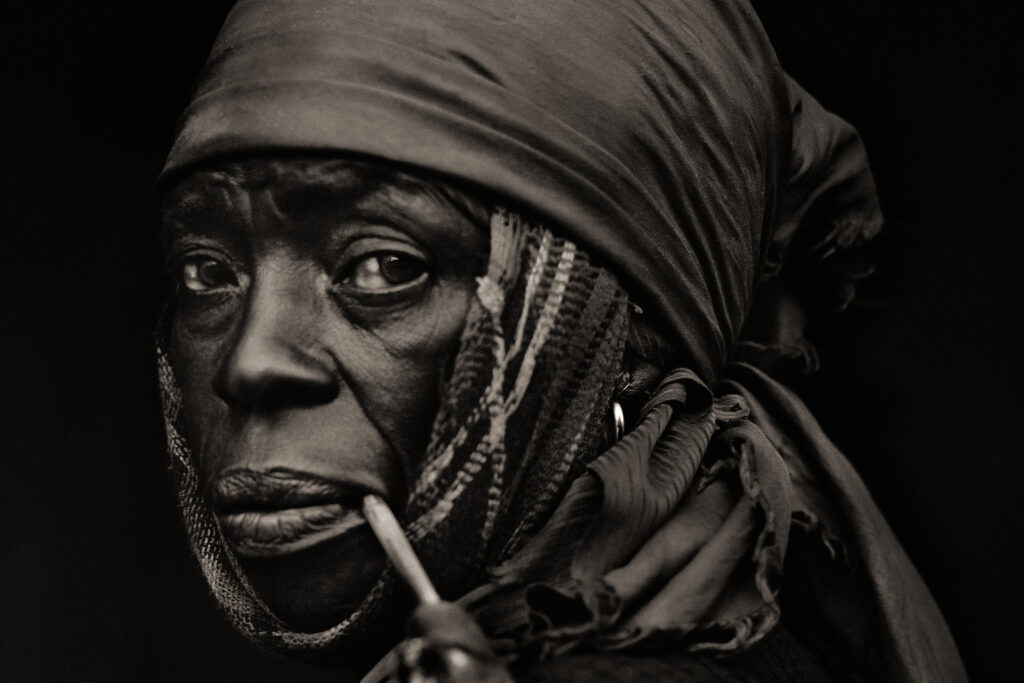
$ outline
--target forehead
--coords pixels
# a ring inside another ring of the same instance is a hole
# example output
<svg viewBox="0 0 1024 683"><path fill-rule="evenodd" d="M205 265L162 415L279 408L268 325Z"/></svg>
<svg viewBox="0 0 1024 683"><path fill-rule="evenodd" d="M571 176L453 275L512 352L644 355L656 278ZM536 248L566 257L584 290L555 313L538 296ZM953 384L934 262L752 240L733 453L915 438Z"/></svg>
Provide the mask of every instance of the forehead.
<svg viewBox="0 0 1024 683"><path fill-rule="evenodd" d="M256 158L212 165L192 171L164 192L160 205L162 231L165 242L181 234L255 223L257 217L270 218L275 224L304 226L342 221L352 218L409 220L427 225L448 222L455 213L486 221L486 211L482 204L440 182L422 179L379 163L345 160Z"/></svg>

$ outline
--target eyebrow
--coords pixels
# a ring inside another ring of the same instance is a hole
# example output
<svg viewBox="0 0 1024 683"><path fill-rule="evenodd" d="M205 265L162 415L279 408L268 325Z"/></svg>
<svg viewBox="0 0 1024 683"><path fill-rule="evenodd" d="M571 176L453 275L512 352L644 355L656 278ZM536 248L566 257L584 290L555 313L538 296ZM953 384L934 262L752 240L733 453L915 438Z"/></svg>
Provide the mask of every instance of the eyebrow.
<svg viewBox="0 0 1024 683"><path fill-rule="evenodd" d="M160 240L165 249L176 241L187 235L197 232L195 226L200 223L208 223L207 219L211 216L231 210L225 199L229 194L228 187L233 184L221 174L206 172L199 172L189 177L166 193L161 199L159 205L159 218Z"/></svg>

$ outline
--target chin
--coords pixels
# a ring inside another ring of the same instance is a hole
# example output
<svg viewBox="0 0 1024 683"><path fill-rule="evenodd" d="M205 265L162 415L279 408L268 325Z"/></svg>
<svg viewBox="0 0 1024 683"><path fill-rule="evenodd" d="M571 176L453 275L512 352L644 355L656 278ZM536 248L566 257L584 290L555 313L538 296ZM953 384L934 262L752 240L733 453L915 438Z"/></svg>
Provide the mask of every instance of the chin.
<svg viewBox="0 0 1024 683"><path fill-rule="evenodd" d="M386 564L384 553L367 525L363 524L345 533L310 546L274 555L254 556L238 555L239 563L253 587L272 612L294 629L306 632L319 632L335 626L353 613L360 605L376 583Z"/></svg>

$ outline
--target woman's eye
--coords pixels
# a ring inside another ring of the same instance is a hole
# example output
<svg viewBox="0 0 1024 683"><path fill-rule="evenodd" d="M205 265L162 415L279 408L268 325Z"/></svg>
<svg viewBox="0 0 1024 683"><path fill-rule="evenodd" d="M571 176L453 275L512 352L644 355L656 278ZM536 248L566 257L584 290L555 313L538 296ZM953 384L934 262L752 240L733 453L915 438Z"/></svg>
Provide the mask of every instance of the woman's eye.
<svg viewBox="0 0 1024 683"><path fill-rule="evenodd" d="M221 261L208 256L196 256L187 259L183 262L181 270L181 282L186 289L195 293L202 293L237 285L237 280L234 273L230 267Z"/></svg>
<svg viewBox="0 0 1024 683"><path fill-rule="evenodd" d="M421 259L404 253L392 252L373 254L361 259L351 266L343 278L342 283L358 289L372 291L390 289L417 281L427 276L427 264Z"/></svg>

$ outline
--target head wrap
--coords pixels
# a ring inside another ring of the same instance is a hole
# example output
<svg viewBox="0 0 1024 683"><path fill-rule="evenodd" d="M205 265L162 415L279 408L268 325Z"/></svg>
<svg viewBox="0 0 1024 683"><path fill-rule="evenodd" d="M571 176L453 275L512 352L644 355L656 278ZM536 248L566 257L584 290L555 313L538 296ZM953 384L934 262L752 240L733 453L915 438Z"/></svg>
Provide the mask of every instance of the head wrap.
<svg viewBox="0 0 1024 683"><path fill-rule="evenodd" d="M959 663L941 616L851 468L823 437L797 400L753 368L725 376L754 308L775 330L766 341L787 354L799 333L783 305L755 298L765 278L786 279L789 252L797 245L832 269L842 305L858 272L836 257L877 234L882 221L863 149L853 128L825 111L782 71L759 21L745 0L589 0L585 2L506 0L242 0L231 12L211 54L164 170L164 182L217 159L267 152L316 152L379 159L451 178L543 219L545 228L498 211L492 227L491 270L481 283L423 469L404 512L411 539L449 591L465 590L483 566L496 566L493 586L472 599L524 598L538 566L525 559L567 530L585 531L596 544L591 552L568 548L550 589L587 607L583 619L542 629L555 649L587 642L622 616L606 586L637 594L654 591L643 542L692 512L698 492L719 490L714 481L731 481L727 517L711 554L675 557L676 576L653 572L665 588L684 586L634 615L633 628L606 633L609 646L628 645L652 636L687 637L726 624L726 636L697 638L729 647L752 643L773 625L790 515L812 527L831 519L865 563L872 618L887 625L876 671L894 679L958 680ZM324 634L293 634L268 614L224 549L194 485L188 450L174 426L177 408L172 373L164 363L169 435L182 483L182 505L207 576L241 628L260 641L297 651L334 647L340 634L355 640L391 590L385 578L359 613ZM614 384L627 334L631 345L681 369L665 378L629 445L600 454L600 420ZM625 532L599 514L592 526L571 514L589 500L589 512L618 509L634 536L627 545L646 569L631 572L615 543ZM742 565L742 580L694 592L671 578L692 571L703 580ZM651 335L633 335L624 292L639 306ZM444 567L452 547L471 549L465 566ZM521 611L494 628L516 628ZM747 539L754 556L742 555L738 538ZM712 400L720 385L736 398ZM622 477L640 472L648 478L622 483Z"/></svg>
<svg viewBox="0 0 1024 683"><path fill-rule="evenodd" d="M877 229L881 221L870 191L871 181L855 131L811 102L784 74L753 10L743 1L670 0L561 2L413 0L243 0L233 9L215 45L165 168L165 176L218 156L277 150L311 150L366 155L422 168L474 184L544 218L547 225L585 246L597 261L609 265L642 308L657 316L681 362L714 383L736 343L767 252L782 253L811 203L854 189L828 221L857 236Z"/></svg>

